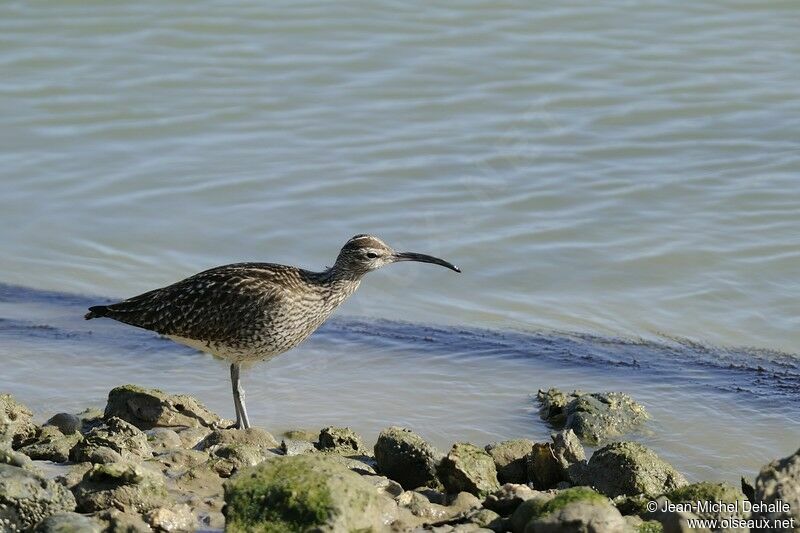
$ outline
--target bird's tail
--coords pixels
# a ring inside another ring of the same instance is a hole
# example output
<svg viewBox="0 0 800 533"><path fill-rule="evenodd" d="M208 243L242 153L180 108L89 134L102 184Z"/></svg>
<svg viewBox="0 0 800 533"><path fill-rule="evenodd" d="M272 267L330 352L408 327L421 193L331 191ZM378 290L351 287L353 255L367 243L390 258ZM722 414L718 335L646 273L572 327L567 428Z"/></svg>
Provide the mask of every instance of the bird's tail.
<svg viewBox="0 0 800 533"><path fill-rule="evenodd" d="M84 315L85 320L89 320L94 318L103 317L107 316L109 310L107 306L102 305L98 306L93 306L89 308L89 312Z"/></svg>

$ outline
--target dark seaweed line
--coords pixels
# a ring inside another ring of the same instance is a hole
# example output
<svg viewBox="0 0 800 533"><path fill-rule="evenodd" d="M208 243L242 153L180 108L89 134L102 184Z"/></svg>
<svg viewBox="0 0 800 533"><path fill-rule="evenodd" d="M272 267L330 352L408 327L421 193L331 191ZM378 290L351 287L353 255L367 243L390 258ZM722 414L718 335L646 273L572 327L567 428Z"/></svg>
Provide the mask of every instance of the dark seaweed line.
<svg viewBox="0 0 800 533"><path fill-rule="evenodd" d="M668 342L608 337L568 332L533 332L465 327L447 327L381 319L338 317L328 322L317 335L338 340L405 349L419 346L426 356L439 355L463 357L534 358L562 366L585 365L634 372L653 378L688 381L682 369L703 370L706 374L691 381L696 385L711 386L727 392L748 393L758 397L776 397L800 403L800 359L794 355L750 348L726 348L709 346L679 338L666 338ZM118 342L121 338L152 349L187 350L164 342L148 333L124 327L106 328L103 334L95 334L82 319L83 310L89 305L106 299L19 287L0 283L0 303L31 303L68 309L67 318L63 325L45 324L16 319L0 318L0 336L61 339L68 339L74 342Z"/></svg>

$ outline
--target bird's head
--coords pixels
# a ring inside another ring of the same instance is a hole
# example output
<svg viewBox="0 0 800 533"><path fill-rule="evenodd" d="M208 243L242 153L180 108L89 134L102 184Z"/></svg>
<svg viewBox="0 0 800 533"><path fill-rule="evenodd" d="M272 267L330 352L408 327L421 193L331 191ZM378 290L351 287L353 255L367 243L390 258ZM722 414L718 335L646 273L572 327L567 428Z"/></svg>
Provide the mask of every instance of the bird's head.
<svg viewBox="0 0 800 533"><path fill-rule="evenodd" d="M458 267L444 260L428 255L411 252L397 252L380 239L371 235L361 234L353 237L343 246L336 260L336 268L340 271L360 276L389 264L402 261L412 261L436 264L448 268L457 272L461 272Z"/></svg>

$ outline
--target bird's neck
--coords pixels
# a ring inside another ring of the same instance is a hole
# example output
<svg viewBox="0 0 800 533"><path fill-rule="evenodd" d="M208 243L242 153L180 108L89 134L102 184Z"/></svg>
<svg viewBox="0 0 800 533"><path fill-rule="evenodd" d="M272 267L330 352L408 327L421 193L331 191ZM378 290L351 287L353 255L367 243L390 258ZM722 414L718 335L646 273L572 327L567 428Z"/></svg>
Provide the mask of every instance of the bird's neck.
<svg viewBox="0 0 800 533"><path fill-rule="evenodd" d="M322 287L329 293L331 298L335 300L337 305L353 294L360 284L363 274L358 274L346 269L340 268L336 264L334 266L318 274L318 284Z"/></svg>

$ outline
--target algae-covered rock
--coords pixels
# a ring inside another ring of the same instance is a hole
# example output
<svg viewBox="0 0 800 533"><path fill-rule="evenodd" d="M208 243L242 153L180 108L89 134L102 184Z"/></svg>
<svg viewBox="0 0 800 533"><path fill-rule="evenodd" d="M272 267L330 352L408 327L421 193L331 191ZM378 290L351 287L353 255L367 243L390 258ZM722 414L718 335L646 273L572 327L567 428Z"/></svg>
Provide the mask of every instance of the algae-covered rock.
<svg viewBox="0 0 800 533"><path fill-rule="evenodd" d="M439 464L438 473L443 484L449 493L468 492L480 497L485 497L499 488L495 463L491 456L483 450L474 445L467 443L456 443Z"/></svg>
<svg viewBox="0 0 800 533"><path fill-rule="evenodd" d="M105 426L94 427L85 438L72 448L70 455L71 460L78 462L86 461L96 463L118 462L120 458L124 460L139 460L152 457L152 452L146 435L133 425L121 419L115 417L107 419Z"/></svg>
<svg viewBox="0 0 800 533"><path fill-rule="evenodd" d="M66 488L33 472L12 465L0 464L0 531L16 532L30 530L40 521L56 513L73 511L76 505L75 498Z"/></svg>
<svg viewBox="0 0 800 533"><path fill-rule="evenodd" d="M409 429L398 427L390 427L381 432L374 447L375 458L377 462L378 472L398 482L407 490L425 486L430 486L434 487L439 485L435 470L442 455L421 437Z"/></svg>
<svg viewBox="0 0 800 533"><path fill-rule="evenodd" d="M687 503L692 505L692 512L701 518L720 520L734 518L738 520L742 520L748 517L750 513L744 513L745 497L741 490L727 483L699 482L680 487L669 492L665 495L674 503ZM723 502L737 508L736 512L721 508L711 511L698 508L697 501ZM727 531L740 531L740 529L731 528Z"/></svg>
<svg viewBox="0 0 800 533"><path fill-rule="evenodd" d="M497 472L498 481L501 483L526 483L528 480L526 461L526 456L533 450L534 442L529 439L514 439L497 443L493 443L486 446L485 450L494 460Z"/></svg>
<svg viewBox="0 0 800 533"><path fill-rule="evenodd" d="M540 416L555 427L573 430L580 439L591 444L595 444L624 434L635 429L647 420L649 416L644 407L633 400L629 395L619 392L589 394L578 390L568 394L556 389L546 391L540 390L537 395L540 405Z"/></svg>
<svg viewBox="0 0 800 533"><path fill-rule="evenodd" d="M800 531L800 449L794 454L782 459L775 460L766 465L760 470L755 483L755 502L772 507L759 512L759 516L772 520L779 520L784 521L794 519L795 531ZM781 502L786 505L780 508L778 502Z"/></svg>
<svg viewBox="0 0 800 533"><path fill-rule="evenodd" d="M364 452L363 438L349 427L334 427L332 426L321 429L318 439L318 449L326 451L331 451L347 455L351 455L360 454Z"/></svg>
<svg viewBox="0 0 800 533"><path fill-rule="evenodd" d="M641 517L634 515L622 515L626 523L626 532L635 533L664 533L664 527L660 522L653 520L644 521Z"/></svg>
<svg viewBox="0 0 800 533"><path fill-rule="evenodd" d="M220 426L221 418L209 410L194 398L187 395L170 395L156 389L147 389L132 385L125 385L112 389L109 394L104 416L107 420L112 417L116 417L126 421L141 429L151 429L155 427L177 427L181 426L214 428Z"/></svg>
<svg viewBox="0 0 800 533"><path fill-rule="evenodd" d="M608 498L587 487L575 487L563 490L554 495L542 493L533 498L522 503L511 517L509 524L514 533L530 532L571 531L622 531L624 521L621 515Z"/></svg>
<svg viewBox="0 0 800 533"><path fill-rule="evenodd" d="M9 443L15 448L20 446L35 435L36 427L32 420L33 415L30 409L16 401L10 394L0 394L0 443Z"/></svg>
<svg viewBox="0 0 800 533"><path fill-rule="evenodd" d="M608 445L594 452L588 464L587 473L592 485L607 496L614 497L625 494L632 495L642 493L653 497L689 484L685 478L670 465L658 457L656 453L639 443L633 442L616 442Z"/></svg>
<svg viewBox="0 0 800 533"><path fill-rule="evenodd" d="M73 512L66 512L52 515L37 524L33 530L33 533L101 533L102 529L100 522L90 517Z"/></svg>
<svg viewBox="0 0 800 533"><path fill-rule="evenodd" d="M225 483L225 504L226 530L232 533L250 531L304 531L308 530L335 531L381 530L394 517L384 516L391 501L378 495L373 487L358 475L322 454L287 457L280 457L254 467L242 470Z"/></svg>
<svg viewBox="0 0 800 533"><path fill-rule="evenodd" d="M37 429L33 442L19 449L24 453L33 459L42 460L47 460L59 463L67 462L70 456L70 452L75 445L82 440L81 434L76 432L66 435L59 430L58 427L46 425Z"/></svg>
<svg viewBox="0 0 800 533"><path fill-rule="evenodd" d="M97 464L92 467L74 489L79 512L93 512L113 507L125 511L143 513L161 506L168 502L165 479L160 473L147 469L142 465L126 462L107 464Z"/></svg>

